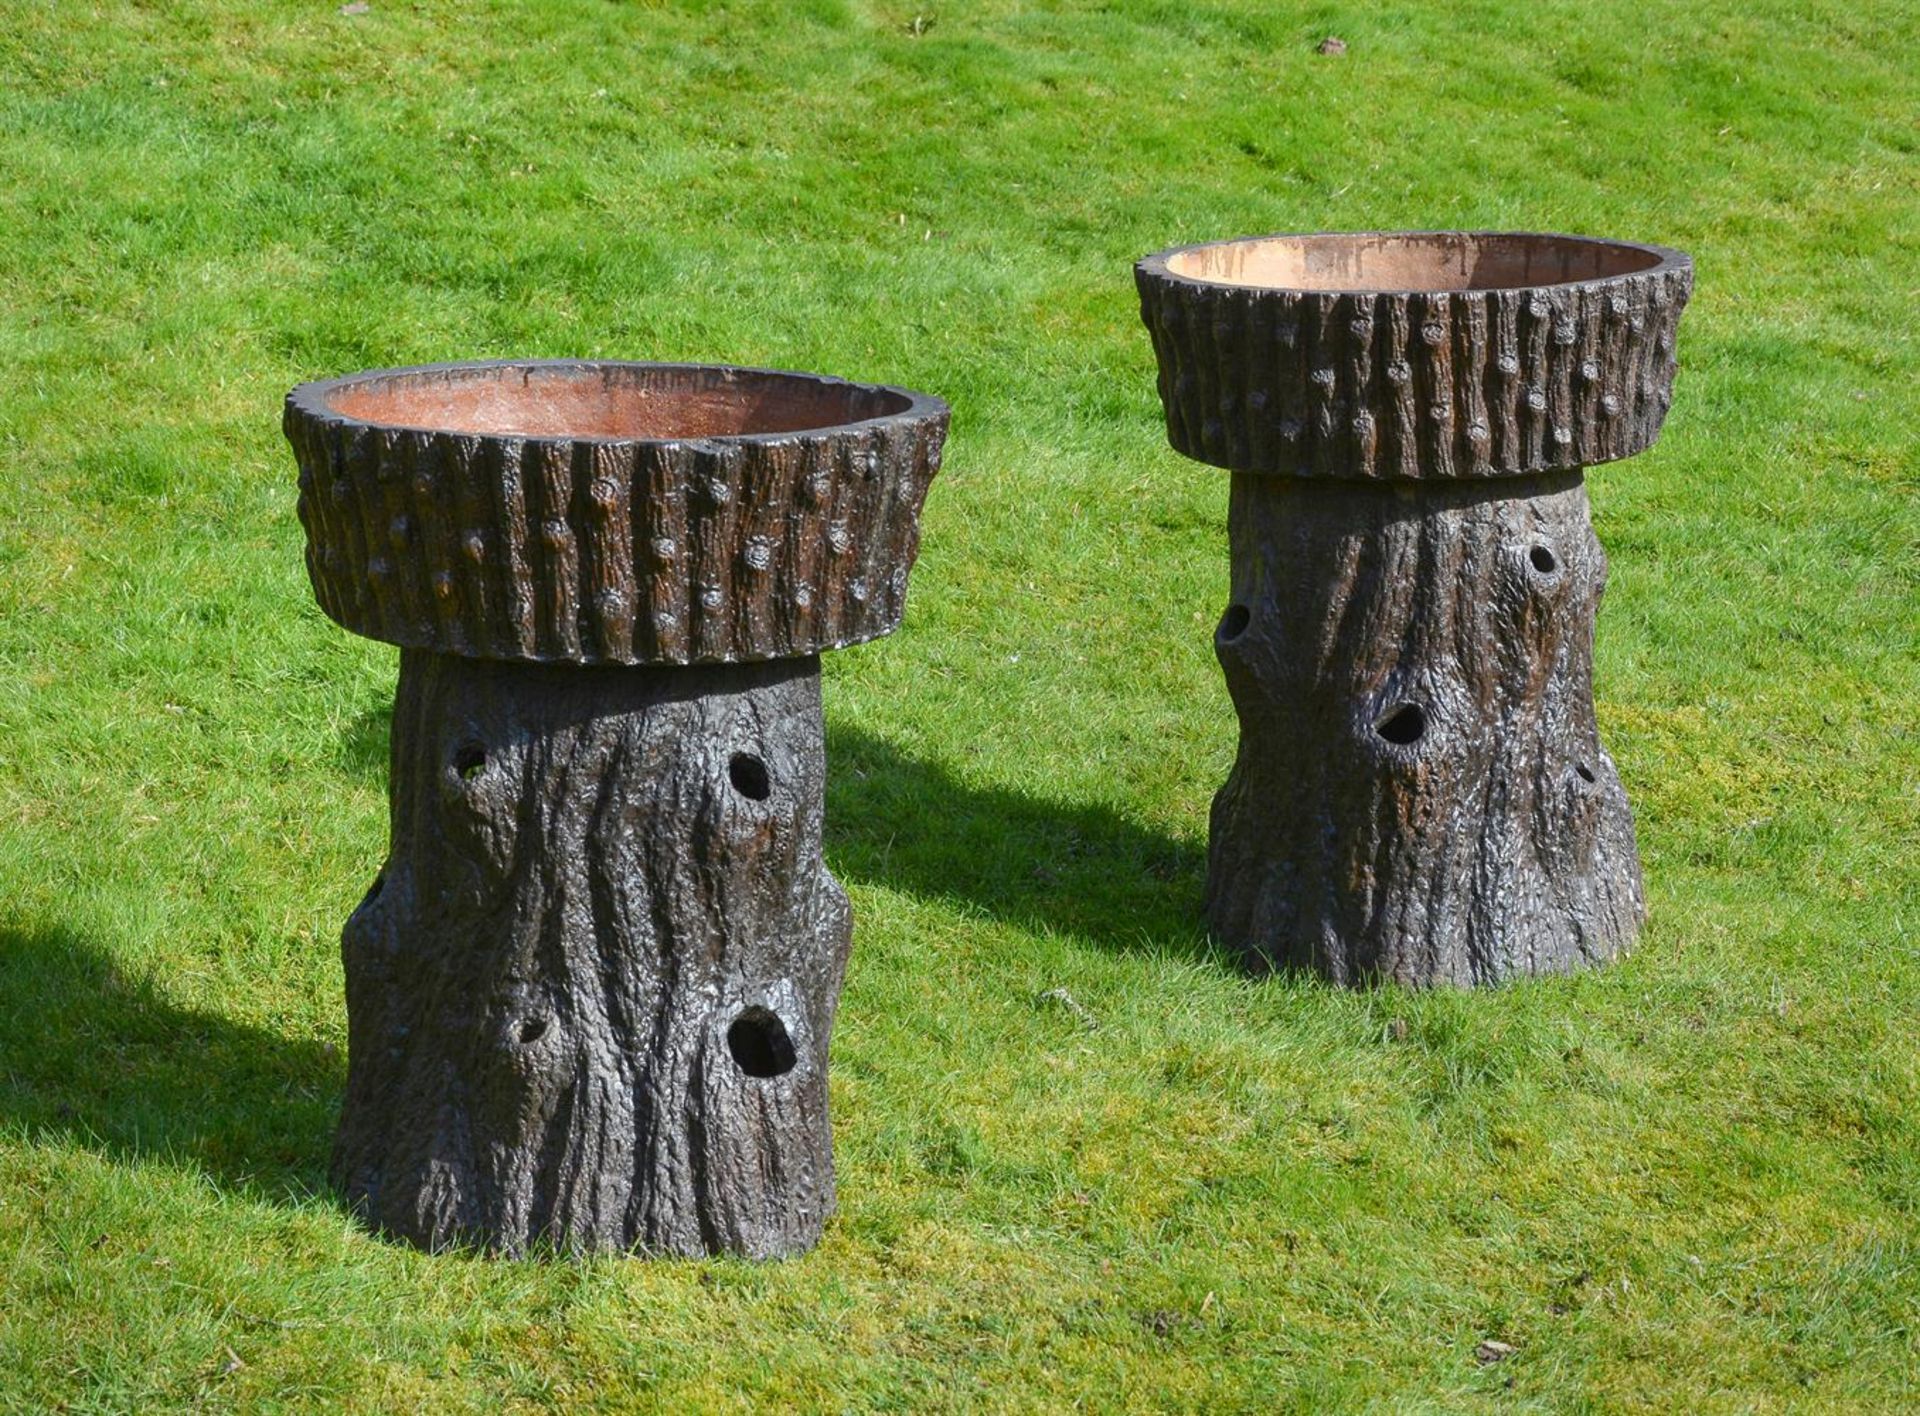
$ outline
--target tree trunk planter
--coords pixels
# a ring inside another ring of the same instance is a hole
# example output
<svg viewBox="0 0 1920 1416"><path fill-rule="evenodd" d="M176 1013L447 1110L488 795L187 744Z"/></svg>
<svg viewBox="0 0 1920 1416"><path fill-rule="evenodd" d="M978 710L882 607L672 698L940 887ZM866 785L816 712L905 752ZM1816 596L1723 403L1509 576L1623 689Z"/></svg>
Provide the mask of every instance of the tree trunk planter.
<svg viewBox="0 0 1920 1416"><path fill-rule="evenodd" d="M1590 525L1584 468L1641 451L1655 440L1670 400L1676 326L1692 285L1688 258L1661 248L1557 236L1431 233L1279 236L1180 248L1142 260L1136 271L1173 448L1233 472L1229 517L1233 593L1214 637L1242 729L1237 760L1212 812L1207 906L1211 931L1255 966L1308 966L1341 983L1485 984L1607 960L1627 946L1645 912L1628 800L1594 726L1590 654L1607 561Z"/></svg>
<svg viewBox="0 0 1920 1416"><path fill-rule="evenodd" d="M515 362L400 370L300 386L289 396L284 427L297 455L310 577L323 610L346 628L403 647L392 735L390 856L344 932L350 1072L332 1179L375 1227L420 1245L790 1255L814 1244L835 1200L827 1101L827 1050L851 932L847 899L821 859L825 763L818 652L886 634L899 624L925 490L938 468L948 411L934 398L812 376L704 366Z"/></svg>

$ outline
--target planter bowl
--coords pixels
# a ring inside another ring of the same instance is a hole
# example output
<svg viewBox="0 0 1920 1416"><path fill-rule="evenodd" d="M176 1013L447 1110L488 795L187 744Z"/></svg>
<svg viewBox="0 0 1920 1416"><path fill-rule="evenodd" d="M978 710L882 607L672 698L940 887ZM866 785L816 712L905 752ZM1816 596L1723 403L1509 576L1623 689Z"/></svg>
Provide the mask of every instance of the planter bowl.
<svg viewBox="0 0 1920 1416"><path fill-rule="evenodd" d="M284 427L298 458L309 573L321 608L345 628L390 643L471 657L579 664L693 664L788 658L873 639L897 628L918 543L918 515L938 463L949 411L940 400L902 390L795 373L707 365L507 360L399 369L301 385L287 399Z"/></svg>
<svg viewBox="0 0 1920 1416"><path fill-rule="evenodd" d="M1591 465L1636 454L1655 441L1670 402L1676 327L1693 282L1690 258L1664 247L1559 235L1469 232L1276 235L1187 246L1149 256L1135 267L1144 318L1155 346L1170 443L1181 454L1235 471L1307 477L1389 479L1511 476Z"/></svg>
<svg viewBox="0 0 1920 1416"><path fill-rule="evenodd" d="M402 646L391 736L389 853L341 936L349 1038L347 1086L329 1174L354 1211L381 1232L425 1248L783 1256L815 1244L836 1202L826 1065L853 922L847 897L823 861L826 758L819 651L885 634L899 623L924 495L938 467L948 411L937 398L805 374L695 365L519 361L394 370L299 386L287 399L284 427L297 455L310 576L323 609L346 628Z"/></svg>

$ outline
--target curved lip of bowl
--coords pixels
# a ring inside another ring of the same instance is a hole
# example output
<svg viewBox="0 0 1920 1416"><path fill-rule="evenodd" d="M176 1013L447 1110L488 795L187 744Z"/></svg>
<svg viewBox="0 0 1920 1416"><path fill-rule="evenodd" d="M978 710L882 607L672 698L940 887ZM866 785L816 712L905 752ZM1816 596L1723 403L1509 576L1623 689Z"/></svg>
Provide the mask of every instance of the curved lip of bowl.
<svg viewBox="0 0 1920 1416"><path fill-rule="evenodd" d="M1667 274L1692 268L1691 258L1683 251L1655 244L1548 232L1473 229L1286 232L1228 238L1165 248L1137 261L1137 271L1176 285L1198 289L1264 291L1297 295L1382 295L1392 297L1423 295L1483 295L1503 292L1598 286L1637 277ZM1173 270L1169 264L1175 257L1192 252L1256 242L1298 240L1459 238L1463 237L1512 241L1548 241L1639 253L1654 259L1639 269L1572 280L1475 287L1468 285L1412 288L1366 287L1353 288L1255 284L1201 278Z"/></svg>
<svg viewBox="0 0 1920 1416"><path fill-rule="evenodd" d="M584 358L506 358L447 362L367 370L297 385L286 396L287 407L315 420L358 429L397 431L433 436L475 437L483 440L565 445L582 444L666 447L683 446L768 445L893 425L913 425L950 415L949 405L941 398L892 385L865 383L817 373L731 364ZM894 395L908 401L904 409L860 420L762 432L727 433L688 437L631 437L584 434L552 434L474 431L412 423L386 423L355 417L331 405L337 391L364 383L391 378L504 369L560 369L564 368L664 369L684 373L708 372L766 377Z"/></svg>

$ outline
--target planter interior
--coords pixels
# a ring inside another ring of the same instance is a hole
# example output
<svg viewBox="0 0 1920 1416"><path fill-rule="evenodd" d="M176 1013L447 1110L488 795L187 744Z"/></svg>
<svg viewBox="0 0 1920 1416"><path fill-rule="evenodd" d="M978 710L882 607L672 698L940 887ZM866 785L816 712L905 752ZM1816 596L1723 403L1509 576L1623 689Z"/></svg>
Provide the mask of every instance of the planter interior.
<svg viewBox="0 0 1920 1416"><path fill-rule="evenodd" d="M1209 283L1300 291L1346 293L1485 291L1593 281L1651 270L1662 264L1661 252L1645 247L1566 236L1498 233L1438 232L1291 235L1230 241L1183 249L1169 256L1167 266L1174 274Z"/></svg>
<svg viewBox="0 0 1920 1416"><path fill-rule="evenodd" d="M905 413L913 398L897 391L785 373L720 367L603 363L521 364L471 366L370 376L336 384L325 397L326 407L344 417L377 426L439 432L552 439L673 440L733 438L822 430Z"/></svg>

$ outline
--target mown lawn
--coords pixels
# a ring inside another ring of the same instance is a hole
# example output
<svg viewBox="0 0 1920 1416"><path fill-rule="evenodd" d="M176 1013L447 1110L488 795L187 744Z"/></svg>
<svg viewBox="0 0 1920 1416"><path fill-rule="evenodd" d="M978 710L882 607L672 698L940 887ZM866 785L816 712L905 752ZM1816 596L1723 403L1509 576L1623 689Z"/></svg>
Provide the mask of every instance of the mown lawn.
<svg viewBox="0 0 1920 1416"><path fill-rule="evenodd" d="M1920 12L1891 0L1474 0L1454 5L1159 0L419 3L8 4L0 32L0 1408L429 1409L1910 1409L1920 1401L1920 511L1920 354ZM858 932L832 1063L843 1208L817 1253L793 1263L504 1263L413 1254L366 1236L325 1192L324 1167L345 1064L337 931L383 856L385 745L396 654L325 622L308 594L278 402L294 381L371 366L509 353L735 360L897 382L945 395L957 415L902 633L828 658L830 862L854 895ZM1635 955L1603 973L1473 995L1337 992L1307 980L1246 981L1208 947L1197 919L1208 802L1234 744L1209 632L1226 593L1225 478L1166 450L1129 262L1172 242L1267 231L1438 225L1566 230L1679 245L1698 261L1673 415L1656 449L1591 477L1596 523L1615 567L1597 644L1600 724L1636 804L1653 918Z"/></svg>

